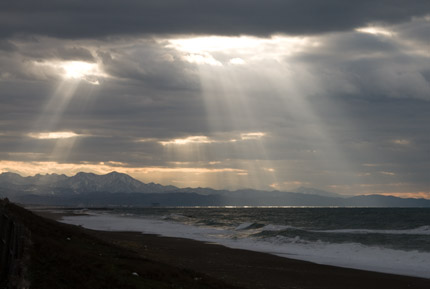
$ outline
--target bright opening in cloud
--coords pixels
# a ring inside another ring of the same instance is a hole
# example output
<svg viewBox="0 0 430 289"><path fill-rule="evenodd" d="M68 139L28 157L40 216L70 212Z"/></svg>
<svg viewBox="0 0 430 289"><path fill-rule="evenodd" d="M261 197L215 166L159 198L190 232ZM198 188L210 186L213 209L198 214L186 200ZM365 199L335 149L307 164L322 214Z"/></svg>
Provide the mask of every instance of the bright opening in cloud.
<svg viewBox="0 0 430 289"><path fill-rule="evenodd" d="M391 176L395 176L396 174L392 172L384 171L380 171L379 173L384 175Z"/></svg>
<svg viewBox="0 0 430 289"><path fill-rule="evenodd" d="M88 83L95 85L100 85L99 78L107 76L99 66L97 63L86 62L82 61L44 61L42 62L35 62L35 65L40 67L43 69L48 69L49 72L59 75L64 79L69 80L74 80L85 81Z"/></svg>
<svg viewBox="0 0 430 289"><path fill-rule="evenodd" d="M80 79L85 77L85 76L93 74L98 72L98 68L97 64L79 61L73 61L69 62L66 62L61 65L64 70L65 70L65 74L64 76L68 78Z"/></svg>
<svg viewBox="0 0 430 289"><path fill-rule="evenodd" d="M363 27L355 29L355 31L362 33L365 33L375 35L381 35L385 36L390 37L394 36L394 32L391 31L385 28L372 26L368 26L370 27Z"/></svg>
<svg viewBox="0 0 430 289"><path fill-rule="evenodd" d="M238 37L211 36L210 36L202 36L204 37L199 37L176 39L169 40L170 44L177 49L185 52L194 53L199 53L203 51L213 52L231 50L247 49L251 49L257 47L261 44L263 40L255 37L250 37L246 36Z"/></svg>
<svg viewBox="0 0 430 289"><path fill-rule="evenodd" d="M64 139L82 136L73 132L69 132L65 131L63 132L54 132L34 133L29 133L28 136L32 138L39 139Z"/></svg>
<svg viewBox="0 0 430 289"><path fill-rule="evenodd" d="M204 36L199 37L168 39L168 48L173 48L184 53L183 59L191 63L202 64L206 64L218 66L223 65L222 61L215 56L216 53L231 56L225 63L232 64L246 64L248 60L271 59L280 60L284 57L303 50L309 47L314 47L319 45L318 41L309 37L299 37L273 36L270 38L262 38L247 36L234 37L218 36Z"/></svg>
<svg viewBox="0 0 430 289"><path fill-rule="evenodd" d="M250 140L259 139L265 136L266 134L262 132L253 132L249 133L242 133L241 135L241 139L244 140Z"/></svg>
<svg viewBox="0 0 430 289"><path fill-rule="evenodd" d="M222 66L222 63L215 59L214 57L207 53L202 53L204 54L189 54L185 56L184 57L185 60L191 63L200 64L206 64L214 66Z"/></svg>
<svg viewBox="0 0 430 289"><path fill-rule="evenodd" d="M210 138L206 136L190 136L185 138L179 139L175 139L164 141L160 141L158 142L164 146L169 145L177 145L198 144L221 143L235 142L239 141L254 140L260 139L267 134L263 132L250 132L248 133L240 133L240 138L236 139L237 138Z"/></svg>
<svg viewBox="0 0 430 289"><path fill-rule="evenodd" d="M196 144L206 143L210 143L214 142L207 137L207 136L192 136L182 139L175 139L167 141L163 141L159 142L164 146L169 145L184 145L193 143Z"/></svg>

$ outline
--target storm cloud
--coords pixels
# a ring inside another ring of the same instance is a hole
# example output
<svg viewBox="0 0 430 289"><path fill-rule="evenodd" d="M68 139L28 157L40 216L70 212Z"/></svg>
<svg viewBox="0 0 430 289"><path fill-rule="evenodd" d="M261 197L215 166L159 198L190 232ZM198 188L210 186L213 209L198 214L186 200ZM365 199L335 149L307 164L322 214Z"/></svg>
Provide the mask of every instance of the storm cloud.
<svg viewBox="0 0 430 289"><path fill-rule="evenodd" d="M430 166L430 53L429 1L128 1L4 1L0 6L0 170L27 174L56 172L70 174L81 170L101 173L116 170L128 173L144 181L185 186L210 186L218 188L245 188L290 190L300 186L309 186L345 194L376 193L430 197L428 173Z"/></svg>
<svg viewBox="0 0 430 289"><path fill-rule="evenodd" d="M98 0L52 1L3 1L0 5L0 36L7 37L18 35L41 35L62 38L95 38L116 35L161 34L253 35L264 36L279 33L299 35L343 31L373 23L393 24L410 20L414 16L422 16L430 12L430 4L425 0L401 1L403 0L355 1L331 0L327 1L310 0L306 1L292 0L270 0L266 1L252 0L218 1L167 0L161 1L155 0L143 1L135 0L113 1Z"/></svg>

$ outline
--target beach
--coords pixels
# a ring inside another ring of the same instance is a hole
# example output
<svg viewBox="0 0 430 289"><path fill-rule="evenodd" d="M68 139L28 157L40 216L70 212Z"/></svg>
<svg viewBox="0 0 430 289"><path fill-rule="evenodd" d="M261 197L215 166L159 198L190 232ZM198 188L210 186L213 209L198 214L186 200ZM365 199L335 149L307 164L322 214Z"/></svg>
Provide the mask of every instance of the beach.
<svg viewBox="0 0 430 289"><path fill-rule="evenodd" d="M426 279L379 273L322 265L280 257L269 254L237 249L228 248L220 245L201 242L187 239L164 237L131 232L96 232L91 232L100 238L131 249L137 252L144 257L199 272L234 285L245 288L429 288L430 280Z"/></svg>
<svg viewBox="0 0 430 289"><path fill-rule="evenodd" d="M240 288L430 288L430 279L403 276L323 265L281 257L270 254L238 249L229 248L217 244L192 240L183 238L163 237L156 235L133 232L118 232L81 229L85 233L110 244L135 252L136 256L178 268L188 270L232 286L236 286ZM44 217L58 219L61 215L50 212L43 212Z"/></svg>

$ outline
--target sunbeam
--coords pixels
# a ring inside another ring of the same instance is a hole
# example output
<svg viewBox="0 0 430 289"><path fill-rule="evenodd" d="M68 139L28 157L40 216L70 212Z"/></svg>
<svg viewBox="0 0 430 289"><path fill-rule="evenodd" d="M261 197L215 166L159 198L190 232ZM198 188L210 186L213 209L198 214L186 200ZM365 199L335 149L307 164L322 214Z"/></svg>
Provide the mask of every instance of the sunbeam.
<svg viewBox="0 0 430 289"><path fill-rule="evenodd" d="M261 67L261 78L264 78L271 90L273 97L279 99L280 105L283 109L286 119L290 119L291 126L286 128L283 136L277 136L285 139L288 144L288 138L304 140L306 146L299 149L306 154L303 161L310 160L316 161L315 164L319 165L317 172L319 175L312 176L304 172L300 175L306 176L298 181L296 178L288 180L293 185L295 181L304 182L308 182L310 178L318 179L327 186L331 184L354 184L358 182L358 178L356 172L357 168L352 167L341 147L336 144L340 141L328 130L329 126L335 129L335 124L328 124L324 119L319 116L320 111L324 109L329 111L332 114L338 114L343 109L340 105L331 101L324 96L325 92L318 90L320 80L310 73L305 69L297 67L293 65L279 65L271 68ZM343 125L348 125L353 132L353 125L347 122L346 118ZM293 186L284 186L284 189L293 189ZM295 172L289 171L290 176ZM295 166L295 170L301 169ZM309 166L306 163L304 167ZM311 82L314 86L309 85Z"/></svg>
<svg viewBox="0 0 430 289"><path fill-rule="evenodd" d="M270 159L263 144L262 139L264 132L257 132L261 126L259 119L255 116L252 97L247 88L247 83L242 82L241 75L244 71L238 66L246 66L245 57L250 53L251 49L262 45L257 38L201 38L182 40L172 40L171 42L178 50L186 52L185 60L197 65L198 73L202 90L202 96L205 102L208 125L214 134L224 134L234 132L240 132L238 138L224 146L222 150L210 149L210 158L233 167L244 169L247 173L223 178L220 182L228 182L242 188L250 187L267 189L270 183L276 182L275 170L265 170L264 167L272 167ZM213 55L220 53L224 54L218 57L228 60L224 64ZM252 154L253 160L245 157L244 151ZM200 158L204 157L199 150L193 149L199 153ZM197 56L202 61L195 61ZM238 54L241 49L242 53ZM208 150L205 154L209 154Z"/></svg>
<svg viewBox="0 0 430 289"><path fill-rule="evenodd" d="M296 66L288 61L291 57L308 49L313 49L319 45L318 38L278 37L266 39L239 37L201 37L185 39L170 40L170 46L183 53L184 60L196 65L201 86L201 93L205 102L208 125L214 133L237 131L263 131L261 135L244 133L244 138L250 138L254 141L232 143L229 149L230 153L212 151L212 157L224 162L235 160L235 165L248 171L247 185L253 187L276 187L282 189L294 189L289 186L278 184L278 178L288 179L282 184L309 183L309 179L314 178L327 185L334 184L350 184L357 183L357 177L341 149L336 144L336 140L326 128L324 121L319 117L315 107L322 99L313 103L312 99L320 94L318 82L322 81L305 68ZM306 168L296 167L295 156L271 156L266 147L276 141L287 142L294 138L305 140L307 147L302 149L308 151L307 159L317 161L320 165L319 176L305 176ZM270 136L271 143L265 145L264 127L268 125L267 121L279 118L292 124L287 127L278 130L276 135ZM241 154L245 151L252 154L253 159L242 159ZM269 103L279 103L276 107L266 105L265 99ZM336 104L331 103L333 112L337 110ZM291 172L297 170L304 170L301 174ZM194 149L200 156L201 151ZM291 179L286 177L290 173ZM217 152L221 155L214 156ZM340 174L334 171L345 173ZM295 178L300 175L300 179Z"/></svg>
<svg viewBox="0 0 430 289"><path fill-rule="evenodd" d="M55 61L50 62L48 61L36 64L42 68L48 68L50 72L55 74L59 80L56 88L48 99L43 109L32 127L32 132L27 135L30 137L39 140L44 140L36 150L43 150L42 147L46 146L46 140L50 140L52 149L47 159L54 161L66 161L71 153L79 137L86 136L72 131L57 131L68 124L64 117L70 105L79 95L79 101L84 102L83 105L88 105L90 97L94 90L93 88L100 85L99 78L106 76L96 63L92 63L80 61L65 61L61 62Z"/></svg>

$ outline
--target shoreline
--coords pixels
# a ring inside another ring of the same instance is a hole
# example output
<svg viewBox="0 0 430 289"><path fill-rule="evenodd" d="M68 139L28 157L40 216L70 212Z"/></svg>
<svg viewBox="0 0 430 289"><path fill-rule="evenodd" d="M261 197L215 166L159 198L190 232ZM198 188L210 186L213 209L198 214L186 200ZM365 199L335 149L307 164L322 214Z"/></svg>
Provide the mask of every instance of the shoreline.
<svg viewBox="0 0 430 289"><path fill-rule="evenodd" d="M156 260L171 265L198 272L223 281L233 285L248 288L379 288L430 288L430 279L383 273L318 264L249 250L229 248L219 244L209 243L189 239L170 237L134 232L119 232L90 230L91 234L111 243L131 249L144 258Z"/></svg>
<svg viewBox="0 0 430 289"><path fill-rule="evenodd" d="M377 288L430 288L430 279L360 270L320 264L277 256L272 254L226 247L222 245L189 239L162 236L137 232L102 231L83 229L91 235L102 240L121 247L132 250L145 259L154 260L183 269L191 270L214 278L235 286L247 288ZM66 215L56 212L47 212L33 211L43 217L57 220Z"/></svg>
<svg viewBox="0 0 430 289"><path fill-rule="evenodd" d="M76 216L64 215L61 222L69 224L79 225L94 230L117 231L127 231L158 235L168 237L183 238L200 241L220 244L226 247L266 253L286 258L290 258L314 263L368 271L430 279L430 272L428 268L430 260L430 252L396 250L388 247L369 246L353 243L340 243L314 242L306 243L297 238L287 243L283 243L282 236L280 242L275 238L271 240L257 240L240 236L242 230L221 229L210 227L189 225L179 222L166 222L161 219L141 218L133 216L121 216L114 214L95 214L91 212L87 215L83 215L81 210Z"/></svg>

